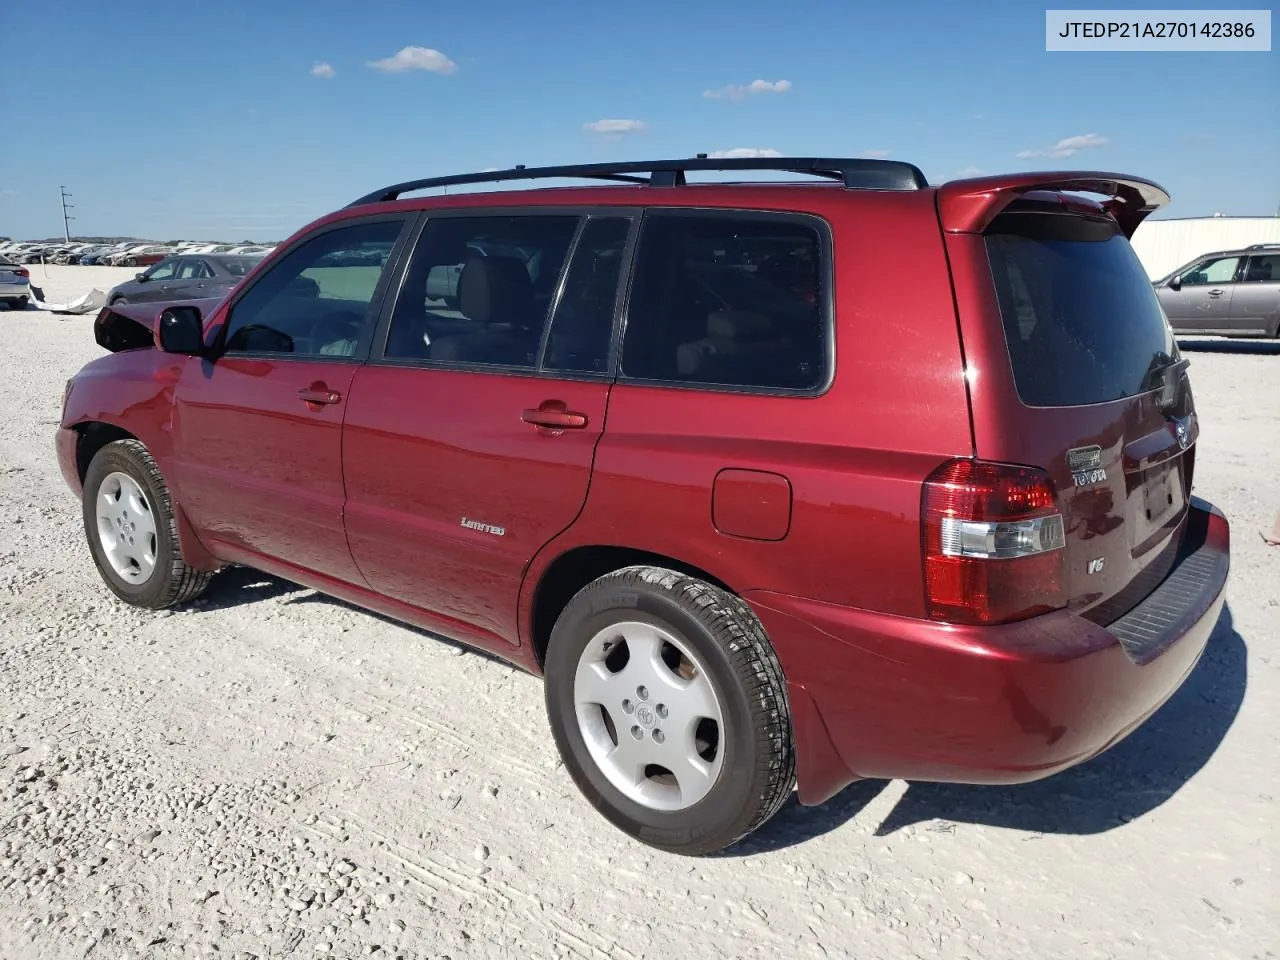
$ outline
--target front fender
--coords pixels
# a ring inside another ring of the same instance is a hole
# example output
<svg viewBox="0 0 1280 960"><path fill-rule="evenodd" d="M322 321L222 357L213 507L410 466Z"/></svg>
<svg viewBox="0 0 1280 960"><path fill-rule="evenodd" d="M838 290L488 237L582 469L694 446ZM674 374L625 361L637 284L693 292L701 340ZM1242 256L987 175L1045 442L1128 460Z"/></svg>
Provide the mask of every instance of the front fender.
<svg viewBox="0 0 1280 960"><path fill-rule="evenodd" d="M214 570L223 564L205 548L181 507L182 492L173 472L172 416L174 387L188 358L164 353L154 349L139 349L109 354L88 363L68 384L59 431L59 448L72 456L70 463L64 454L62 472L74 471L76 490L95 447L127 435L145 445L169 487L184 561L195 569Z"/></svg>

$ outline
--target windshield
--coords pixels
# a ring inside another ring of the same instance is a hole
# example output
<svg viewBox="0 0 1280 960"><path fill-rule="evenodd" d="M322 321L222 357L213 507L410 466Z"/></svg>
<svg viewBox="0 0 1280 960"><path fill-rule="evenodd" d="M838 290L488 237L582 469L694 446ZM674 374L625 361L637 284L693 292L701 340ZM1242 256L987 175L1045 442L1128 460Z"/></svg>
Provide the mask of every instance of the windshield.
<svg viewBox="0 0 1280 960"><path fill-rule="evenodd" d="M1020 213L1003 214L987 232L986 245L1016 385L1023 402L1031 406L1067 406L1107 402L1143 393L1159 385L1161 371L1180 360L1176 342L1152 286L1130 244L1111 222L1059 214Z"/></svg>

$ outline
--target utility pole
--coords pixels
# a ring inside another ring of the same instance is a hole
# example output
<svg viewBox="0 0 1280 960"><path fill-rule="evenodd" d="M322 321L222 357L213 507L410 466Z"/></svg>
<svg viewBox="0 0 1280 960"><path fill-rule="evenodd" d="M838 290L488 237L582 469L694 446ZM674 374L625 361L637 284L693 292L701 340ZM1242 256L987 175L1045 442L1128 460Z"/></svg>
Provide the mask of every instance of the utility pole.
<svg viewBox="0 0 1280 960"><path fill-rule="evenodd" d="M74 205L67 202L72 195L66 192L65 186L60 186L60 195L64 225L64 240L69 243L70 242L69 225L69 221L76 219L68 214L68 209L74 209Z"/></svg>

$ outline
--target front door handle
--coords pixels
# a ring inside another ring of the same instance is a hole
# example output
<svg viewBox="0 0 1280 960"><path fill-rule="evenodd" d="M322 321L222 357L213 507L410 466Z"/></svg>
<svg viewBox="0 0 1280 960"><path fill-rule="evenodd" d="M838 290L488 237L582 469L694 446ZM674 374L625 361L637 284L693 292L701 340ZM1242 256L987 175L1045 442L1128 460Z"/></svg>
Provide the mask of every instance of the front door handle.
<svg viewBox="0 0 1280 960"><path fill-rule="evenodd" d="M1207 292L1210 297L1217 297L1222 295L1224 291L1220 289L1214 289Z"/></svg>
<svg viewBox="0 0 1280 960"><path fill-rule="evenodd" d="M341 395L336 391L314 387L299 390L297 395L300 399L309 404L335 404L341 401Z"/></svg>
<svg viewBox="0 0 1280 960"><path fill-rule="evenodd" d="M549 401L536 408L525 409L521 416L522 421L539 427L558 431L569 429L584 429L587 425L586 414L570 411L560 401Z"/></svg>

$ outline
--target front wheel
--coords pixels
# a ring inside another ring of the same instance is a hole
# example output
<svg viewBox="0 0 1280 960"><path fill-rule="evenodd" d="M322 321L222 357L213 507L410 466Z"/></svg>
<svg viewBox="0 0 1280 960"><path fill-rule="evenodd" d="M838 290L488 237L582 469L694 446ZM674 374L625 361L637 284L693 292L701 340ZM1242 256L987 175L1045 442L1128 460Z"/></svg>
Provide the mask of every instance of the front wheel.
<svg viewBox="0 0 1280 960"><path fill-rule="evenodd" d="M139 264L136 258L131 257L124 260L124 266L131 267L135 267Z"/></svg>
<svg viewBox="0 0 1280 960"><path fill-rule="evenodd" d="M789 795L794 783L794 748L788 701L781 667L758 619L742 599L694 577L659 567L639 566L616 571L591 583L572 599L556 622L545 663L547 709L552 730L564 764L585 796L614 825L645 844L677 854L700 855L727 848L771 819Z"/></svg>
<svg viewBox="0 0 1280 960"><path fill-rule="evenodd" d="M188 567L182 559L176 522L167 486L145 446L133 439L108 443L94 456L85 475L82 508L83 523L93 559L109 589L128 604L157 610L192 600L205 590L212 574Z"/></svg>

